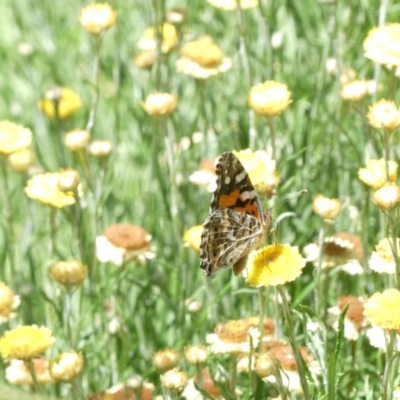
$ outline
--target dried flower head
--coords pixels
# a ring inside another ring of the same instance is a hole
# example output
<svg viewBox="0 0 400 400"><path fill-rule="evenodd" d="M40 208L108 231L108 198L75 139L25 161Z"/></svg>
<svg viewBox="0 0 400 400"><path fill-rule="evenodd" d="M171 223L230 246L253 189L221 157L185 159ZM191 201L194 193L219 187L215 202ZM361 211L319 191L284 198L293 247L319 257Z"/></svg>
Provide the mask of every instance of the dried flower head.
<svg viewBox="0 0 400 400"><path fill-rule="evenodd" d="M265 117L269 117L279 115L286 110L289 105L292 101L290 98L291 94L286 85L275 81L267 81L252 87L248 99L250 107L258 114Z"/></svg>
<svg viewBox="0 0 400 400"><path fill-rule="evenodd" d="M112 153L114 149L114 147L113 143L109 140L95 140L91 142L90 142L88 146L88 153L94 157L101 159L105 159L109 157Z"/></svg>
<svg viewBox="0 0 400 400"><path fill-rule="evenodd" d="M9 155L7 159L8 164L13 171L17 173L26 173L32 165L34 165L36 161L36 157L34 152L29 149L24 149L15 152Z"/></svg>
<svg viewBox="0 0 400 400"><path fill-rule="evenodd" d="M400 330L400 292L396 289L386 289L383 293L377 292L368 299L364 306L364 314L370 319L371 323L384 329L391 329Z"/></svg>
<svg viewBox="0 0 400 400"><path fill-rule="evenodd" d="M249 9L257 7L259 2L258 0L207 0L209 3L215 7L227 10L233 10L239 7L243 9Z"/></svg>
<svg viewBox="0 0 400 400"><path fill-rule="evenodd" d="M214 334L208 334L206 338L207 343L210 344L210 350L212 354L230 353L228 354L248 353L257 346L260 340L259 321L259 317L250 317L243 319L229 321L223 324L219 324L216 326ZM272 320L268 318L264 318L264 326L262 340L270 340L274 332L274 324Z"/></svg>
<svg viewBox="0 0 400 400"><path fill-rule="evenodd" d="M80 262L75 260L71 260L67 261L60 261L53 265L50 269L49 273L51 278L57 282L68 287L79 285L87 277L88 271L87 267Z"/></svg>
<svg viewBox="0 0 400 400"><path fill-rule="evenodd" d="M330 199L325 197L320 194L315 196L312 206L314 213L324 220L333 220L337 217L341 210L341 205L339 200L334 198L335 199Z"/></svg>
<svg viewBox="0 0 400 400"><path fill-rule="evenodd" d="M193 173L189 177L189 181L199 186L205 186L210 193L214 192L216 188L216 179L215 168L216 158L212 159L206 159L201 162L199 169Z"/></svg>
<svg viewBox="0 0 400 400"><path fill-rule="evenodd" d="M369 124L373 127L378 130L382 129L388 132L392 131L400 126L400 112L394 101L382 99L372 104L369 108L367 116Z"/></svg>
<svg viewBox="0 0 400 400"><path fill-rule="evenodd" d="M84 149L89 142L90 140L90 134L89 132L85 130L76 129L65 134L64 143L67 149L73 152L76 152L81 150Z"/></svg>
<svg viewBox="0 0 400 400"><path fill-rule="evenodd" d="M141 103L142 106L149 115L159 118L164 118L168 116L176 109L177 105L177 96L172 94L166 93L161 93L157 92L152 94L148 95L145 101Z"/></svg>
<svg viewBox="0 0 400 400"><path fill-rule="evenodd" d="M14 317L15 315L14 311L16 310L20 303L20 299L19 296L15 295L12 289L4 283L5 282L0 281L0 325L5 322Z"/></svg>
<svg viewBox="0 0 400 400"><path fill-rule="evenodd" d="M11 359L30 360L37 357L42 353L52 346L55 340L51 331L47 328L33 325L31 326L20 326L13 330L5 332L3 336L0 337L0 353L4 360L7 361Z"/></svg>
<svg viewBox="0 0 400 400"><path fill-rule="evenodd" d="M50 363L49 370L50 375L53 380L57 382L70 382L79 374L83 367L84 361L82 354L71 350L72 351L66 352L61 354Z"/></svg>
<svg viewBox="0 0 400 400"><path fill-rule="evenodd" d="M156 54L154 50L143 50L133 56L132 60L135 66L140 69L151 69L154 64L156 60Z"/></svg>
<svg viewBox="0 0 400 400"><path fill-rule="evenodd" d="M393 254L392 246L393 240L385 238L380 240L377 246L375 247L376 251L372 252L369 262L369 267L376 272L383 273L394 274L396 269L396 265L395 260ZM400 254L400 239L397 237L397 254Z"/></svg>
<svg viewBox="0 0 400 400"><path fill-rule="evenodd" d="M180 51L180 57L176 63L177 71L192 76L197 79L207 79L225 72L230 69L232 64L230 59L223 57L222 51L213 41L211 37L207 36L203 36L195 40L189 42L183 45Z"/></svg>
<svg viewBox="0 0 400 400"><path fill-rule="evenodd" d="M400 24L394 23L371 29L363 43L364 56L374 62L384 65L388 68L398 68L400 65Z"/></svg>
<svg viewBox="0 0 400 400"><path fill-rule="evenodd" d="M103 233L103 235L96 238L96 253L97 257L100 262L111 262L117 265L120 265L131 260L135 260L143 264L146 259L154 258L154 254L152 251L150 244L151 236L149 233L139 226L121 223L123 224L115 224L106 229Z"/></svg>
<svg viewBox="0 0 400 400"><path fill-rule="evenodd" d="M27 183L25 190L26 195L30 198L37 200L42 203L57 208L62 208L75 203L75 199L73 193L65 193L59 190L58 187L59 173L46 173L42 174L34 175Z"/></svg>
<svg viewBox="0 0 400 400"><path fill-rule="evenodd" d="M5 120L0 122L0 155L7 156L11 154L24 149L29 146L32 140L32 134L31 130L20 125Z"/></svg>
<svg viewBox="0 0 400 400"><path fill-rule="evenodd" d="M164 373L161 377L161 384L163 388L176 395L180 395L188 384L188 376L186 372L182 372L174 368Z"/></svg>
<svg viewBox="0 0 400 400"><path fill-rule="evenodd" d="M375 191L372 195L373 202L382 210L389 210L395 207L397 207L400 202L400 187L395 184L391 182L386 182L382 187Z"/></svg>
<svg viewBox="0 0 400 400"><path fill-rule="evenodd" d="M189 298L185 300L185 306L187 310L190 314L195 314L199 312L202 308L203 307L203 303L200 301L196 299L193 299Z"/></svg>
<svg viewBox="0 0 400 400"><path fill-rule="evenodd" d="M232 151L242 164L247 172L254 187L257 192L265 194L271 197L276 191L276 189L280 181L280 178L276 170L276 161L271 159L271 158L264 150L258 150L253 152L249 149L238 151Z"/></svg>
<svg viewBox="0 0 400 400"><path fill-rule="evenodd" d="M86 6L81 9L79 17L79 21L85 30L92 34L98 34L110 28L115 24L117 17L117 13L109 4L105 3L93 3Z"/></svg>
<svg viewBox="0 0 400 400"><path fill-rule="evenodd" d="M367 164L366 168L360 168L358 172L358 176L360 180L368 186L376 190L380 188L387 182L386 175L386 171L385 160L382 158L378 160L369 160ZM392 182L396 181L397 177L398 164L394 161L388 160L389 174L389 181Z"/></svg>
<svg viewBox="0 0 400 400"><path fill-rule="evenodd" d="M158 370L161 371L165 371L169 370L173 368L178 364L179 360L180 357L178 352L174 349L170 348L165 348L167 349L160 350L153 354L152 359L153 366Z"/></svg>
<svg viewBox="0 0 400 400"><path fill-rule="evenodd" d="M344 321L344 336L349 340L354 341L358 339L362 328L367 325L367 321L364 315L364 303L363 299L350 295L346 296L340 296L337 302L337 306L328 309L328 324L332 326L338 332L339 318L341 313L347 305L349 306L346 313Z"/></svg>
<svg viewBox="0 0 400 400"><path fill-rule="evenodd" d="M260 378L263 379L272 375L275 375L280 372L281 366L280 368L280 363L277 357L271 352L267 352L261 354L256 360L254 367L255 371Z"/></svg>
<svg viewBox="0 0 400 400"><path fill-rule="evenodd" d="M204 345L200 344L198 345L186 346L184 350L184 353L186 358L189 363L195 365L203 364L207 361L208 355L208 351L207 349Z"/></svg>
<svg viewBox="0 0 400 400"><path fill-rule="evenodd" d="M13 384L22 385L33 385L32 376L24 362L25 361L14 359L10 361L10 365L6 368L5 373L6 379L9 383ZM50 376L48 366L49 368L49 363L46 359L42 358L37 358L32 360L37 381L41 385L50 383L54 382Z"/></svg>
<svg viewBox="0 0 400 400"><path fill-rule="evenodd" d="M246 281L251 286L255 287L280 285L294 280L301 275L303 269L307 261L300 255L297 247L293 247L287 244L275 244L266 246L254 252L250 253L244 274L247 275Z"/></svg>
<svg viewBox="0 0 400 400"><path fill-rule="evenodd" d="M46 91L44 98L38 102L38 108L48 117L52 119L57 115L58 118L63 119L68 118L77 112L82 106L82 102L79 96L72 90L68 88L64 87L55 87Z"/></svg>
<svg viewBox="0 0 400 400"><path fill-rule="evenodd" d="M368 89L367 82L364 80L356 80L351 82L350 82L342 86L341 92L341 96L345 101L354 102L358 102L368 95Z"/></svg>
<svg viewBox="0 0 400 400"><path fill-rule="evenodd" d="M141 50L156 50L157 46L157 36L159 35L162 39L161 46L161 50L164 54L169 52L177 46L179 41L177 33L175 26L169 23L165 23L157 27L151 27L147 29L142 35L139 41L138 46Z"/></svg>
<svg viewBox="0 0 400 400"><path fill-rule="evenodd" d="M59 176L57 184L58 189L63 192L76 192L78 189L79 184L80 186L81 180L78 171L72 168L67 168L69 169L63 170L59 173Z"/></svg>
<svg viewBox="0 0 400 400"><path fill-rule="evenodd" d="M203 228L203 226L202 225L198 225L190 228L184 232L183 241L185 245L191 248L197 252L199 252L199 249L201 240L201 236Z"/></svg>

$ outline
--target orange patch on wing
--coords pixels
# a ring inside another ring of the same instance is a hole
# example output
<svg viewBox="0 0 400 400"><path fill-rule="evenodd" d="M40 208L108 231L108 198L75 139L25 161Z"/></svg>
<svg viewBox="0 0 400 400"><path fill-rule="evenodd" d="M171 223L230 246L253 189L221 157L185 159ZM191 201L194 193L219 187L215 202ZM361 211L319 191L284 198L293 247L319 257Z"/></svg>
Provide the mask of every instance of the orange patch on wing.
<svg viewBox="0 0 400 400"><path fill-rule="evenodd" d="M233 207L233 211L234 210L238 212L247 213L257 218L259 218L259 211L256 205L257 204L248 204L244 207Z"/></svg>
<svg viewBox="0 0 400 400"><path fill-rule="evenodd" d="M218 202L218 206L222 208L228 208L234 206L239 198L240 198L241 193L240 192L237 188L233 192L228 195L221 195Z"/></svg>

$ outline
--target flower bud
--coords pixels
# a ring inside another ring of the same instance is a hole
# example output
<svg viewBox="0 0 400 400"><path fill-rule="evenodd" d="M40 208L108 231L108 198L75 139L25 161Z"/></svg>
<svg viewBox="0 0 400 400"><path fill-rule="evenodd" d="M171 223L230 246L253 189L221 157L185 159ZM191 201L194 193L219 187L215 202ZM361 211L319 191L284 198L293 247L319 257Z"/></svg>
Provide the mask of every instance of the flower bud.
<svg viewBox="0 0 400 400"><path fill-rule="evenodd" d="M90 135L88 131L76 129L65 134L64 143L67 148L72 152L76 152L86 147L90 139Z"/></svg>
<svg viewBox="0 0 400 400"><path fill-rule="evenodd" d="M389 210L397 206L400 202L400 187L393 183L388 182L379 189L375 191L372 195L373 202L382 210Z"/></svg>
<svg viewBox="0 0 400 400"><path fill-rule="evenodd" d="M208 352L207 348L203 345L200 344L196 346L189 346L185 347L184 352L186 358L189 363L195 365L204 364L207 360L208 356Z"/></svg>
<svg viewBox="0 0 400 400"><path fill-rule="evenodd" d="M188 383L188 376L186 372L181 372L175 368L168 371L161 375L161 383L162 387L175 394L181 394L187 385Z"/></svg>
<svg viewBox="0 0 400 400"><path fill-rule="evenodd" d="M109 4L95 3L94 4L90 4L82 8L79 16L79 20L81 24L85 30L92 34L98 34L110 28L115 24L117 17L117 13Z"/></svg>
<svg viewBox="0 0 400 400"><path fill-rule="evenodd" d="M266 378L272 375L274 375L279 371L280 367L280 363L276 356L271 353L267 352L260 355L257 359L254 366L255 371L261 379Z"/></svg>
<svg viewBox="0 0 400 400"><path fill-rule="evenodd" d="M49 370L51 378L58 382L70 382L79 374L82 369L84 361L81 353L77 353L73 351L61 354L50 363Z"/></svg>
<svg viewBox="0 0 400 400"><path fill-rule="evenodd" d="M400 126L400 112L398 108L394 102L389 100L383 99L374 103L369 107L369 111L367 115L368 121L370 125L376 129L384 129L389 132L390 132Z"/></svg>
<svg viewBox="0 0 400 400"><path fill-rule="evenodd" d="M27 172L30 167L35 164L36 160L35 154L32 150L28 149L24 149L11 154L9 156L7 160L10 167L14 172L19 173L23 173Z"/></svg>
<svg viewBox="0 0 400 400"><path fill-rule="evenodd" d="M363 99L368 93L368 88L367 84L365 80L356 80L351 82L350 82L342 86L341 93L342 98L346 101L353 102L357 102Z"/></svg>
<svg viewBox="0 0 400 400"><path fill-rule="evenodd" d="M167 22L173 25L178 26L183 24L186 22L188 13L187 9L181 8L176 7L171 9L167 12L166 18Z"/></svg>
<svg viewBox="0 0 400 400"><path fill-rule="evenodd" d="M106 158L110 156L114 149L114 146L112 142L108 140L95 140L88 144L88 151L91 156L98 158Z"/></svg>
<svg viewBox="0 0 400 400"><path fill-rule="evenodd" d="M60 261L53 265L50 269L50 277L59 283L68 287L80 284L86 277L88 273L87 267L80 262L75 260L70 260L68 261Z"/></svg>
<svg viewBox="0 0 400 400"><path fill-rule="evenodd" d="M141 102L142 106L147 113L155 117L166 117L172 113L176 109L177 105L177 96L167 93L155 93L150 95L146 98L145 102Z"/></svg>
<svg viewBox="0 0 400 400"><path fill-rule="evenodd" d="M77 188L81 181L80 178L78 171L72 168L69 168L65 170L60 172L59 175L57 183L57 187L60 191L65 192L74 192L78 189Z"/></svg>
<svg viewBox="0 0 400 400"><path fill-rule="evenodd" d="M327 220L334 220L338 215L340 213L341 207L340 201L337 199L330 199L325 197L320 194L318 194L314 199L312 206L313 211L321 218Z"/></svg>
<svg viewBox="0 0 400 400"><path fill-rule="evenodd" d="M166 371L171 369L175 367L177 364L179 360L179 354L175 349L169 348L164 349L153 354L152 359L153 366L158 370L161 371Z"/></svg>
<svg viewBox="0 0 400 400"><path fill-rule="evenodd" d="M132 60L136 67L140 69L151 69L154 64L156 60L156 55L155 51L151 50L143 50L135 55Z"/></svg>

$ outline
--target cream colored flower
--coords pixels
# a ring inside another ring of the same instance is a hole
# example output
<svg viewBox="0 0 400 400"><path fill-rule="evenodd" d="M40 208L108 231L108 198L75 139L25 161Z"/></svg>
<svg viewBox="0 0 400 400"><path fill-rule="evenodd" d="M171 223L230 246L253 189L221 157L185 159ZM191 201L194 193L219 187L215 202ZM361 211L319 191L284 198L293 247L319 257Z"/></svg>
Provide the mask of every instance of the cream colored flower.
<svg viewBox="0 0 400 400"><path fill-rule="evenodd" d="M157 58L156 59L156 54L154 50L143 50L133 56L132 60L135 66L140 69L151 69L155 62Z"/></svg>
<svg viewBox="0 0 400 400"><path fill-rule="evenodd" d="M249 9L257 7L259 2L258 0L207 0L208 2L209 3L215 7L227 10L233 10L237 8L238 6L243 9Z"/></svg>
<svg viewBox="0 0 400 400"><path fill-rule="evenodd" d="M154 258L155 255L150 246L151 235L139 226L127 224L115 224L107 228L103 233L103 235L96 238L96 255L98 260L104 263L111 262L118 266L119 266L128 261L135 260L143 264L146 259Z"/></svg>
<svg viewBox="0 0 400 400"><path fill-rule="evenodd" d="M327 220L333 220L337 217L341 210L341 205L339 200L334 198L334 199L327 198L319 194L315 196L312 206L313 212L321 218Z"/></svg>
<svg viewBox="0 0 400 400"><path fill-rule="evenodd" d="M205 186L208 192L213 193L216 188L216 180L215 167L216 159L208 159L202 161L198 170L193 173L189 176L189 181L199 186Z"/></svg>
<svg viewBox="0 0 400 400"><path fill-rule="evenodd" d="M292 93L288 90L287 86L279 82L273 81L267 81L252 87L248 99L250 107L258 114L265 117L270 117L275 115L279 115L286 110L289 105L292 101L290 97Z"/></svg>
<svg viewBox="0 0 400 400"><path fill-rule="evenodd" d="M199 344L199 345L186 346L184 350L184 353L187 360L190 364L195 365L203 364L207 361L208 357L208 352L207 348L203 345Z"/></svg>
<svg viewBox="0 0 400 400"><path fill-rule="evenodd" d="M68 169L60 171L58 180L57 184L57 188L61 191L65 193L78 191L78 189L81 183L81 180L78 171L72 168L68 168Z"/></svg>
<svg viewBox="0 0 400 400"><path fill-rule="evenodd" d="M117 13L109 4L105 3L93 3L88 5L81 9L79 17L79 21L85 30L92 34L98 34L110 28L115 24L117 17Z"/></svg>
<svg viewBox="0 0 400 400"><path fill-rule="evenodd" d="M68 287L74 286L80 284L87 277L88 271L87 267L80 262L75 260L71 260L67 261L60 261L53 265L50 269L49 276L57 282Z"/></svg>
<svg viewBox="0 0 400 400"><path fill-rule="evenodd" d="M20 297L14 294L11 288L7 286L4 282L0 281L0 325L5 322L14 317L15 317L15 312L20 303Z"/></svg>
<svg viewBox="0 0 400 400"><path fill-rule="evenodd" d="M385 160L382 158L378 160L369 160L367 164L366 168L360 168L358 172L358 176L360 180L368 186L376 190L380 188L387 182L386 175L386 171ZM389 160L388 164L389 168L389 182L395 182L397 178L397 174L398 166L397 162Z"/></svg>
<svg viewBox="0 0 400 400"><path fill-rule="evenodd" d="M156 50L157 46L157 40L156 40L158 33L162 39L161 48L161 53L168 53L177 46L179 41L177 33L175 26L169 23L164 23L163 25L157 28L153 27L148 28L143 34L139 40L138 47L142 50ZM156 32L159 28L161 32Z"/></svg>
<svg viewBox="0 0 400 400"><path fill-rule="evenodd" d="M33 385L32 376L25 364L22 360L14 359L10 361L10 365L6 368L5 372L5 376L7 381L12 384L23 385ZM49 373L49 363L46 359L42 358L37 358L32 360L33 362L36 378L39 384L43 385L44 384L52 383L53 381Z"/></svg>
<svg viewBox="0 0 400 400"><path fill-rule="evenodd" d="M176 65L177 71L192 76L197 79L207 79L225 72L230 69L232 64L230 59L224 57L222 51L213 41L211 37L207 36L204 36L189 42L182 46L180 53L181 58L177 60Z"/></svg>
<svg viewBox="0 0 400 400"><path fill-rule="evenodd" d="M31 130L20 125L5 120L0 122L0 155L7 156L11 154L24 149L29 146L32 140L32 134Z"/></svg>
<svg viewBox="0 0 400 400"><path fill-rule="evenodd" d="M54 87L46 92L44 98L38 102L38 108L48 117L52 119L57 115L59 119L64 119L68 118L77 112L82 106L82 102L78 94L77 94L72 90L68 88L64 87Z"/></svg>
<svg viewBox="0 0 400 400"><path fill-rule="evenodd" d="M363 99L368 93L368 89L367 82L364 80L356 80L351 82L350 82L342 86L341 93L342 98L346 101L353 102L357 102Z"/></svg>
<svg viewBox="0 0 400 400"><path fill-rule="evenodd" d="M36 161L36 157L34 152L29 149L24 149L13 153L8 156L7 160L8 164L13 171L17 173L26 173L32 165L34 165Z"/></svg>
<svg viewBox="0 0 400 400"><path fill-rule="evenodd" d="M174 7L167 12L166 17L167 22L173 25L178 26L179 26L185 23L187 19L188 14L188 10L184 8L178 7Z"/></svg>
<svg viewBox="0 0 400 400"><path fill-rule="evenodd" d="M160 350L153 354L152 359L152 363L155 368L160 371L165 371L169 370L173 368L178 364L179 360L180 357L178 352L174 349L170 348L165 348L167 349Z"/></svg>
<svg viewBox="0 0 400 400"><path fill-rule="evenodd" d="M188 384L188 376L186 372L181 372L175 368L168 371L161 375L161 383L162 387L166 389L170 392L180 395Z"/></svg>
<svg viewBox="0 0 400 400"><path fill-rule="evenodd" d="M34 175L28 182L25 188L25 192L28 197L37 200L42 203L57 208L62 208L75 203L75 199L72 193L65 193L59 190L58 187L59 173L46 173L42 174Z"/></svg>
<svg viewBox="0 0 400 400"><path fill-rule="evenodd" d="M85 130L76 129L65 134L64 143L68 150L75 152L84 149L89 142L90 140L90 134L89 132Z"/></svg>
<svg viewBox="0 0 400 400"><path fill-rule="evenodd" d="M387 348L387 344L389 341L389 331L385 330L378 326L373 326L368 328L366 332L370 345L386 353ZM400 352L400 336L398 333L396 336L395 348L397 352Z"/></svg>
<svg viewBox="0 0 400 400"><path fill-rule="evenodd" d="M114 147L113 143L109 140L95 140L91 142L90 142L88 146L88 153L94 157L101 159L107 159L112 153L114 149Z"/></svg>
<svg viewBox="0 0 400 400"><path fill-rule="evenodd" d="M84 361L82 354L74 351L70 351L61 354L55 359L50 363L49 370L50 375L53 380L57 382L70 382L79 374L83 367Z"/></svg>
<svg viewBox="0 0 400 400"><path fill-rule="evenodd" d="M376 251L372 252L369 262L369 267L376 272L383 273L394 274L396 270L396 265L393 254L391 243L392 243L392 239L389 239L385 238L381 239L376 247ZM397 242L397 254L400 254L400 240L398 237Z"/></svg>
<svg viewBox="0 0 400 400"><path fill-rule="evenodd" d="M177 105L177 96L172 94L166 93L160 93L156 92L156 93L151 94L147 97L145 101L140 103L148 114L155 117L162 118L166 117L172 113L176 109Z"/></svg>
<svg viewBox="0 0 400 400"><path fill-rule="evenodd" d="M398 108L394 102L389 100L382 99L372 104L369 108L367 116L369 124L373 127L378 130L383 129L390 132L400 126L400 112Z"/></svg>
<svg viewBox="0 0 400 400"><path fill-rule="evenodd" d="M373 202L382 210L389 210L397 206L400 202L400 187L395 184L391 182L387 182L379 189L375 191L372 195Z"/></svg>

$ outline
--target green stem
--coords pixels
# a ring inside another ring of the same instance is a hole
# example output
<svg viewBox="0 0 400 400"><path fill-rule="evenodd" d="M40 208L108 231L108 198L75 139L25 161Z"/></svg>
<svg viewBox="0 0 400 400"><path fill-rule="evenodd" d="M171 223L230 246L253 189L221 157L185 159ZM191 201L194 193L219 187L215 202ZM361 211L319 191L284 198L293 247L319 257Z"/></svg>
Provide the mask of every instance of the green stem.
<svg viewBox="0 0 400 400"><path fill-rule="evenodd" d="M74 400L78 399L82 400L86 400L81 386L78 380L78 377L75 377L71 382L72 387L74 396Z"/></svg>
<svg viewBox="0 0 400 400"><path fill-rule="evenodd" d="M258 292L259 312L259 324L260 340L258 346L258 351L261 353L263 349L263 343L264 325L265 305L265 301L264 297L265 293L265 287L261 286L263 287L258 288Z"/></svg>
<svg viewBox="0 0 400 400"><path fill-rule="evenodd" d="M385 131L382 134L383 138L384 150L385 170L386 174L386 179L388 183L390 179L389 169L390 151L389 141L390 135L390 133L386 131Z"/></svg>
<svg viewBox="0 0 400 400"><path fill-rule="evenodd" d="M389 241L392 251L396 267L396 285L399 290L400 290L400 263L398 251L398 235L397 231L398 227L398 224L396 220L396 209L391 209L393 210L389 210L388 220L389 222L391 238Z"/></svg>
<svg viewBox="0 0 400 400"><path fill-rule="evenodd" d="M324 291L324 287L323 280L324 278L322 266L323 257L325 246L324 240L325 238L325 228L324 223L322 220L318 241L318 251L319 251L316 269L315 278L315 285L316 307L317 315L322 322L324 320L325 312L325 301L326 297Z"/></svg>
<svg viewBox="0 0 400 400"><path fill-rule="evenodd" d="M382 380L381 395L382 400L390 400L392 397L392 391L390 387L390 381L392 366L395 357L394 350L397 339L397 334L395 330L391 329L390 332L390 336L389 341L387 345L386 360L384 372Z"/></svg>
<svg viewBox="0 0 400 400"><path fill-rule="evenodd" d="M287 389L283 383L282 377L280 371L280 369L278 369L274 375L279 393L281 398L281 400L287 400Z"/></svg>
<svg viewBox="0 0 400 400"><path fill-rule="evenodd" d="M53 257L56 257L56 222L57 208L54 207L50 207L50 228L51 248L51 253Z"/></svg>
<svg viewBox="0 0 400 400"><path fill-rule="evenodd" d="M268 117L267 119L268 127L269 125L271 143L272 151L272 159L275 160L276 160L277 155L276 152L276 140L275 127L273 121L273 117Z"/></svg>
<svg viewBox="0 0 400 400"><path fill-rule="evenodd" d="M295 334L294 325L288 302L284 288L282 285L278 285L277 289L281 296L282 302L282 308L288 328L289 340L290 344L291 344L296 362L298 372L305 400L311 399L310 393L304 367L304 361L302 357L299 349L296 342L296 338Z"/></svg>
<svg viewBox="0 0 400 400"><path fill-rule="evenodd" d="M33 388L35 392L41 394L42 390L38 382L35 370L34 363L31 359L27 360L23 360L25 365L28 369L31 375L33 383Z"/></svg>
<svg viewBox="0 0 400 400"><path fill-rule="evenodd" d="M72 289L69 287L66 288L65 303L65 325L67 341L67 344L70 350L73 348L72 335L71 325L72 303Z"/></svg>

